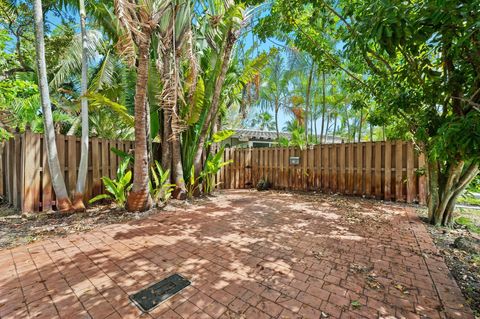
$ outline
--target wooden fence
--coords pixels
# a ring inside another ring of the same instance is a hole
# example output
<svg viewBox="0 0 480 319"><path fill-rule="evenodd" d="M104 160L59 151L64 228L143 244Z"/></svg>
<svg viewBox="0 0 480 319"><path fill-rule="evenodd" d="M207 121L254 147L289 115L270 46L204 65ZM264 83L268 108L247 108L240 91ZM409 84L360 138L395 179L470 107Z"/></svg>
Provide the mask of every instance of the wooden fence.
<svg viewBox="0 0 480 319"><path fill-rule="evenodd" d="M411 143L399 141L317 145L304 151L297 148L230 148L225 150L223 157L225 161L233 160L232 164L223 167L216 177L222 188L230 189L254 188L260 179L266 179L271 182L274 189L311 191L316 190L327 193L334 193L363 196L387 200L426 203L426 177L419 173L425 164L425 156L416 153ZM0 195L20 211L29 212L47 211L55 207L55 197L52 187L47 161L43 135L30 133L17 135L0 146ZM112 147L125 151L133 149L133 142L90 138L89 166L85 199L89 199L104 192L101 176L115 177L120 158L111 151ZM72 194L74 192L80 157L80 139L76 137L57 135L58 154L68 191ZM299 157L299 165L292 165L288 160L292 157Z"/></svg>
<svg viewBox="0 0 480 319"><path fill-rule="evenodd" d="M48 167L43 135L30 133L17 134L11 139L0 146L0 196L2 196L18 210L26 212L37 212L51 210L55 205L55 199ZM89 199L104 192L101 177L106 176L115 178L117 167L121 159L111 151L112 147L125 151L133 149L133 141L120 141L94 138L90 138L89 166L88 171L85 198ZM57 145L60 164L68 191L72 193L75 189L80 157L80 137L57 135Z"/></svg>
<svg viewBox="0 0 480 319"><path fill-rule="evenodd" d="M317 145L311 148L303 150L296 148L267 148L239 149L231 148L225 150L224 161L233 160L232 164L225 166L219 173L217 178L222 188L231 189L248 188L255 187L260 179L265 179L272 183L272 188L284 190L298 190L309 191L316 190L327 193L335 193L398 201L425 203L426 199L426 177L421 173L425 163L425 156L416 152L412 143L401 141L385 141L342 144L333 144ZM290 165L289 157L299 157L299 165Z"/></svg>

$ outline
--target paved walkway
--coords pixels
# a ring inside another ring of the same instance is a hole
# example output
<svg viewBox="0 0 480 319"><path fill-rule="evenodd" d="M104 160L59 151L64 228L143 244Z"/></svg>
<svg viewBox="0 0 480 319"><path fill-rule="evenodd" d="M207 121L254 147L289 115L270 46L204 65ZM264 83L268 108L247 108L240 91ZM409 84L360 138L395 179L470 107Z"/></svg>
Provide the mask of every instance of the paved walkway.
<svg viewBox="0 0 480 319"><path fill-rule="evenodd" d="M47 240L9 250L0 251L0 317L5 318L241 318L441 318L473 318L469 309L463 305L464 299L435 248L425 228L411 210L397 206L332 196L297 195L254 191L230 191L199 206L156 214L149 219L105 227L92 232ZM129 302L128 295L173 273L179 273L192 281L192 285L147 314L143 314Z"/></svg>

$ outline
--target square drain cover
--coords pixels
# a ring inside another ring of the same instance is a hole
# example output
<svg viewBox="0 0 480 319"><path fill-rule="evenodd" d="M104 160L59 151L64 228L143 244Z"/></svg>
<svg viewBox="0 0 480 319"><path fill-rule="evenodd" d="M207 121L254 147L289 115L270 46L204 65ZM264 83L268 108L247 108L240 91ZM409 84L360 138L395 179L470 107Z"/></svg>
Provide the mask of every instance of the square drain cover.
<svg viewBox="0 0 480 319"><path fill-rule="evenodd" d="M142 311L147 312L151 310L164 301L180 291L191 284L188 280L178 274L174 274L130 296L130 298Z"/></svg>

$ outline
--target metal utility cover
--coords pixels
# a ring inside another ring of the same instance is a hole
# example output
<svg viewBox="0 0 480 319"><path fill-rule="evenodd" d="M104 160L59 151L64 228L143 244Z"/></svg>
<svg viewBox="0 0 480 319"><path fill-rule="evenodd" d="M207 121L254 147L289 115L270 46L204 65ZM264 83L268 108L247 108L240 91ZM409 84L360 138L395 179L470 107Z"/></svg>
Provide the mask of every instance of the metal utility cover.
<svg viewBox="0 0 480 319"><path fill-rule="evenodd" d="M151 310L157 306L161 303L191 284L188 280L178 274L174 274L134 294L130 296L130 300L136 304L142 311L147 312Z"/></svg>

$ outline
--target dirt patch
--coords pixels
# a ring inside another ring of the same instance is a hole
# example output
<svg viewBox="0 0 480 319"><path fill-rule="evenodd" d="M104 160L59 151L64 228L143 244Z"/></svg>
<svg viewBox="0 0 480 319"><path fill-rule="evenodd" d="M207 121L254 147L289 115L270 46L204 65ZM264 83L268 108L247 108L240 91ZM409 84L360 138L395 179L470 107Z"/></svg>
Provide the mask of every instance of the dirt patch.
<svg viewBox="0 0 480 319"><path fill-rule="evenodd" d="M480 317L480 252L474 253L459 249L459 245L454 243L457 238L466 238L475 241L479 236L469 230L463 225L455 224L452 229L441 228L428 225L428 229L441 254L444 258L445 262L460 288L465 297L467 302L474 312L477 317Z"/></svg>
<svg viewBox="0 0 480 319"><path fill-rule="evenodd" d="M35 214L28 217L17 212L6 204L0 204L0 250L37 241L44 238L58 236L63 237L69 234L88 231L105 225L121 223L133 220L143 219L159 211L157 208L144 212L129 212L112 204L98 205L88 208L87 212L70 214L49 213ZM165 207L161 210L169 211L194 205L206 199L196 199L192 202L181 202L173 200Z"/></svg>

